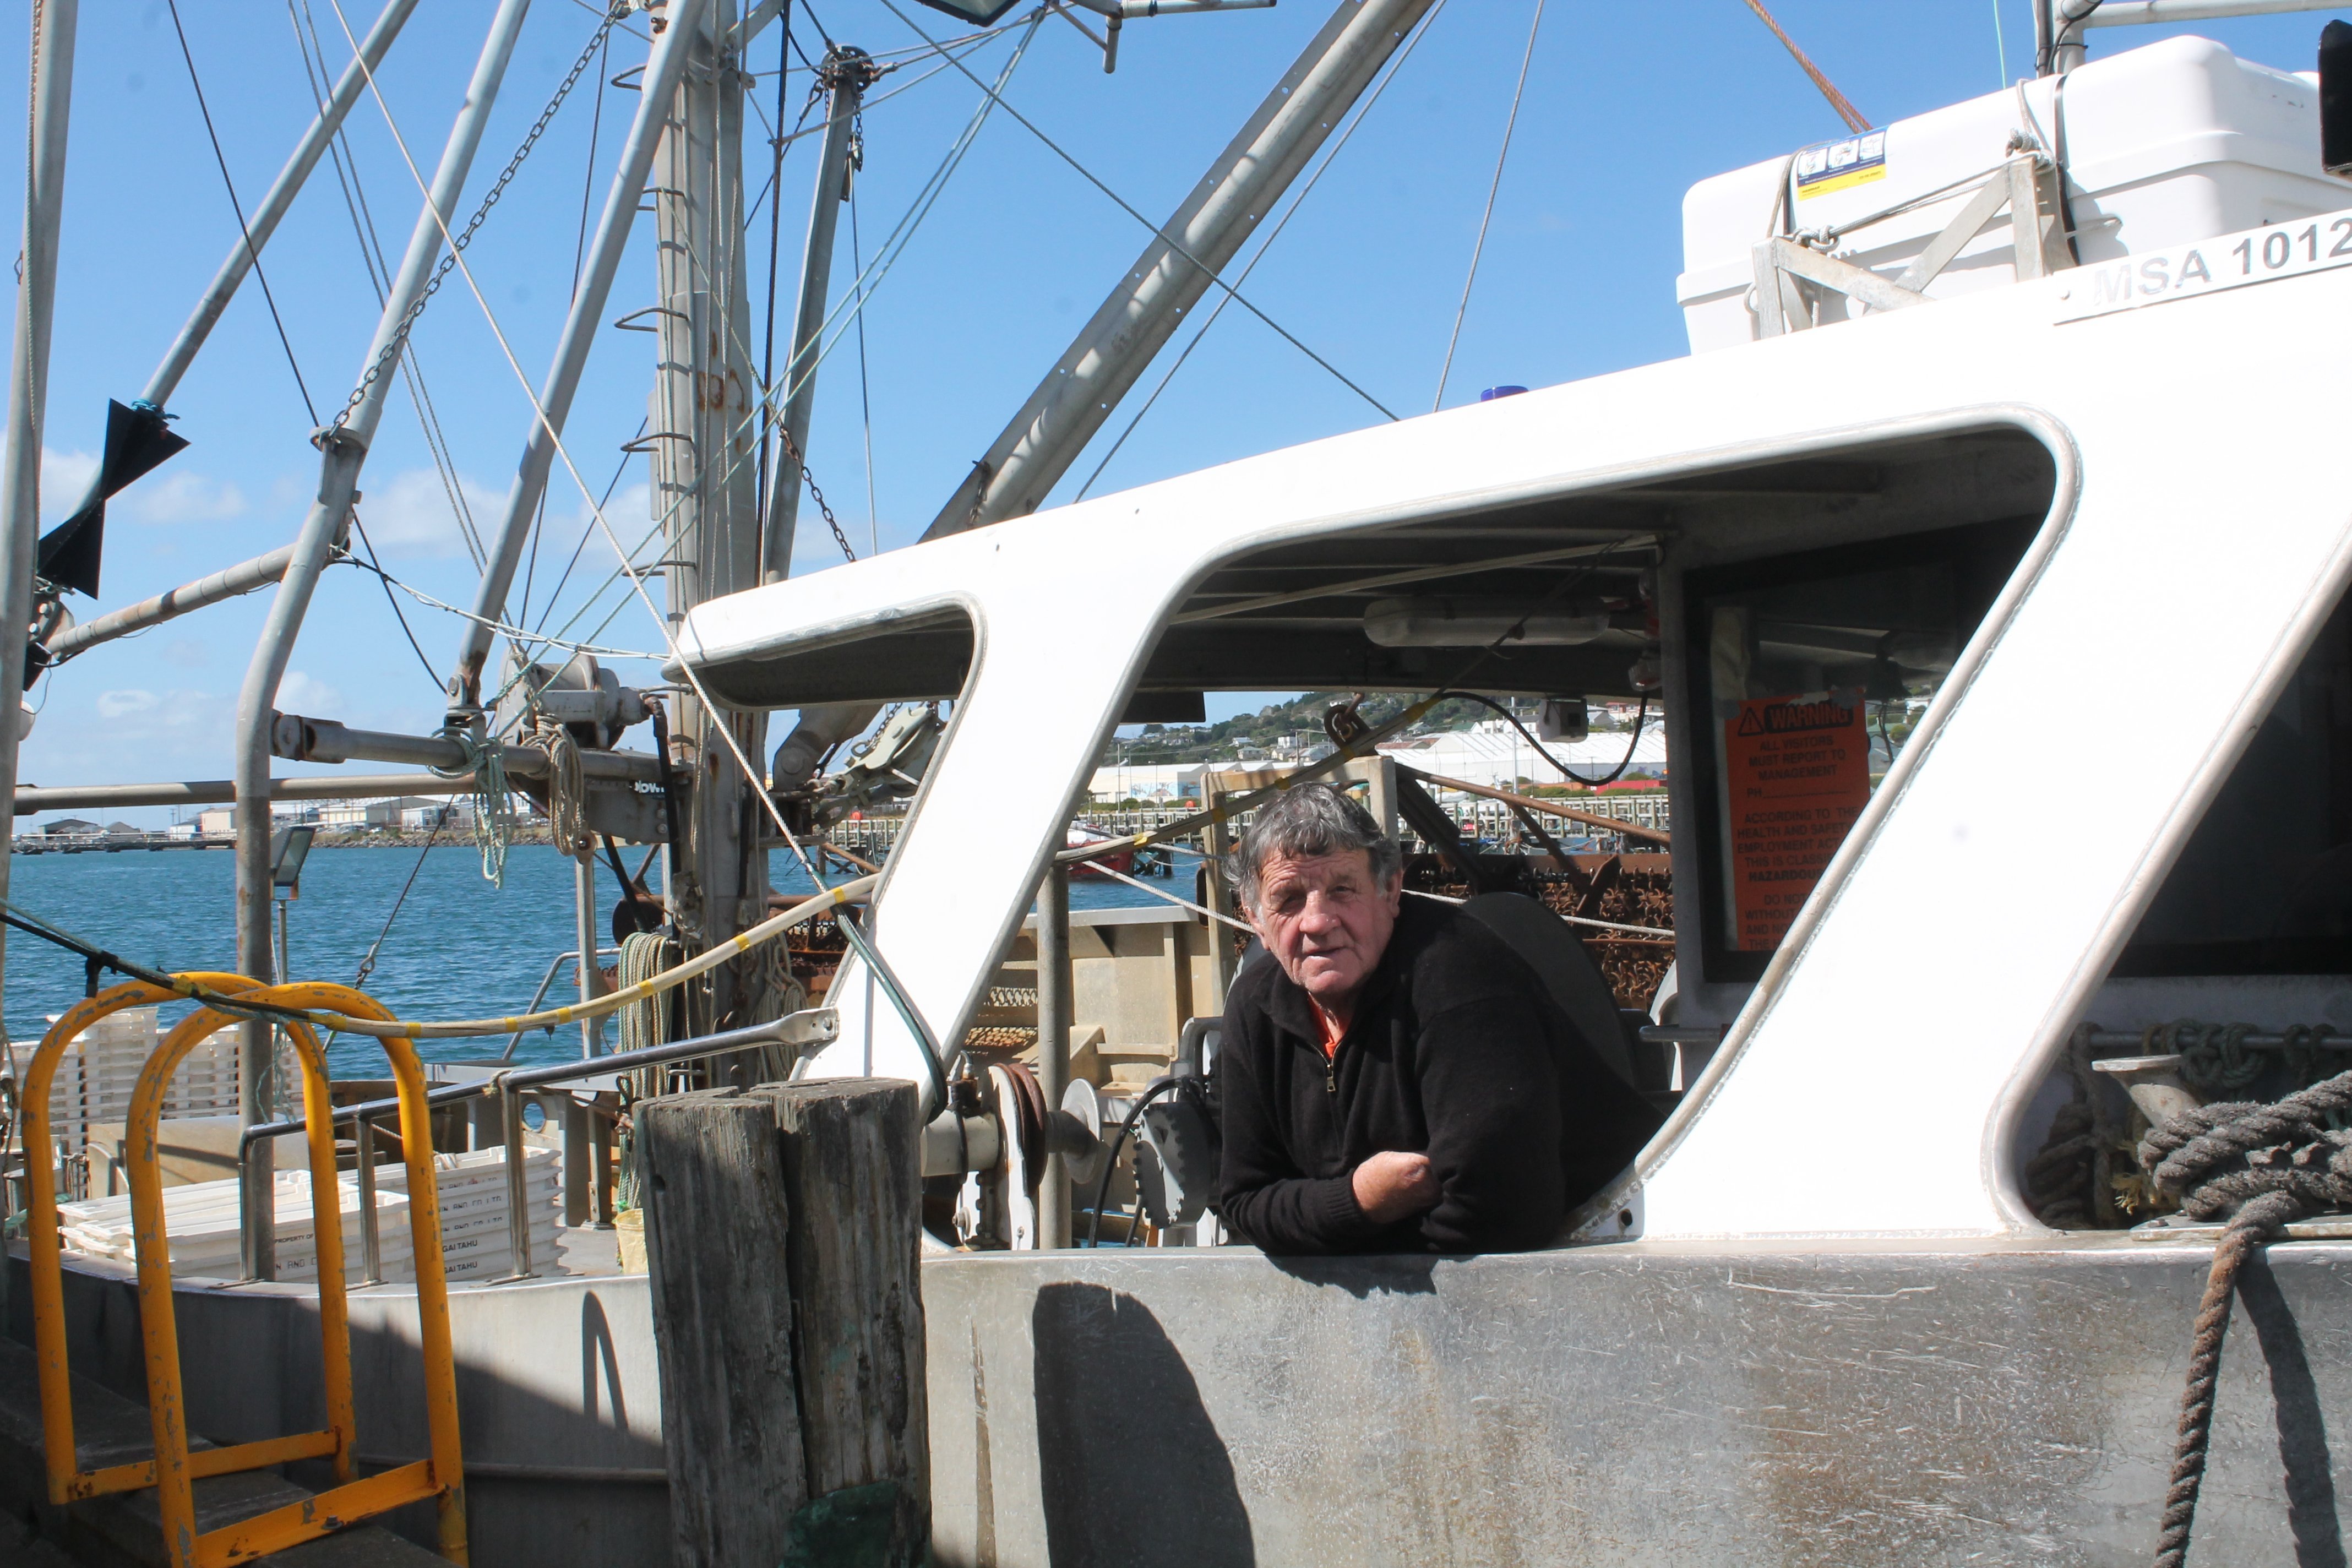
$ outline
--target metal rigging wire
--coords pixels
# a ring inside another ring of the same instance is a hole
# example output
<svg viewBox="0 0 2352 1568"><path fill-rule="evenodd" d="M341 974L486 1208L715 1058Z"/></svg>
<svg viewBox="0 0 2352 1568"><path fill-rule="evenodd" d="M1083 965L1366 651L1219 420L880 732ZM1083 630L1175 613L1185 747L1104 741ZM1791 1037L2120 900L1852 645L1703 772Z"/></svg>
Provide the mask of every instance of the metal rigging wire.
<svg viewBox="0 0 2352 1568"><path fill-rule="evenodd" d="M478 529L464 496L463 486L422 369L421 355L412 344L400 367L430 456L466 546L478 571L486 561ZM392 277L347 138L339 128L328 149L371 285L380 305L388 297ZM315 100L323 114L329 69L306 0L298 16L294 0L287 0L289 17ZM310 26L307 42L303 32L306 19Z"/></svg>
<svg viewBox="0 0 2352 1568"><path fill-rule="evenodd" d="M391 279L360 179L357 163L340 127L328 148L371 287L381 304L387 296ZM427 446L478 564L483 560L461 499L453 458L449 457L421 367L414 354L404 357L402 368ZM316 102L324 112L325 55L306 0L299 16L293 0L288 0L289 16ZM387 605L426 674L438 690L441 680L378 565L379 579ZM372 563L380 560L354 506L351 514L354 530ZM359 563L346 548L343 559ZM304 20L310 22L306 43Z"/></svg>
<svg viewBox="0 0 2352 1568"><path fill-rule="evenodd" d="M411 627L392 592L392 577L381 567L379 559L354 507L351 515L359 542L367 553L367 562L362 563L346 549L341 552L342 558L355 565L361 565L376 575L383 585L386 599L405 637L436 690L442 689L442 681Z"/></svg>
<svg viewBox="0 0 2352 1568"><path fill-rule="evenodd" d="M1537 0L1522 63L1473 253L1432 407L1432 413L1440 409L1479 266L1508 155L1547 0Z"/></svg>
<svg viewBox="0 0 2352 1568"><path fill-rule="evenodd" d="M593 204L594 169L601 133L602 106L609 78L609 37L608 33L596 67L598 79L592 108L592 121L575 247L574 267L569 298L575 302L584 260L585 237ZM530 543L521 592L514 616L518 622L527 622L535 580L536 563L543 536L547 499L542 488L530 533Z"/></svg>
<svg viewBox="0 0 2352 1568"><path fill-rule="evenodd" d="M1400 416L1266 314L1178 241L1135 207L971 71L961 60L950 57L951 63L1050 151L1202 274L1214 285L1286 342L1393 422ZM885 7L928 43L937 43L892 0L881 0Z"/></svg>
<svg viewBox="0 0 2352 1568"><path fill-rule="evenodd" d="M540 626L543 628L547 620L554 612L555 604L594 531L593 520L583 525L581 538L549 597L548 606L541 614ZM625 452L599 502L599 506L608 505L627 468L629 455ZM643 437L650 420L642 417L632 442Z"/></svg>
<svg viewBox="0 0 2352 1568"><path fill-rule="evenodd" d="M1352 138L1445 7L1447 0L1438 0L1406 42L1304 185L1292 196L1284 213L1273 225L1235 281L1245 282ZM1222 296L1075 495L1074 500L1085 498L1223 312L1231 299Z"/></svg>
<svg viewBox="0 0 2352 1568"><path fill-rule="evenodd" d="M166 0L205 129L254 272L261 289L284 353L312 425L318 425L316 407L307 387L253 240L223 153L175 1Z"/></svg>
<svg viewBox="0 0 2352 1568"><path fill-rule="evenodd" d="M390 361L399 355L420 317L452 269L462 264L461 257L499 202L619 18L606 16L539 115L461 231L452 233L428 195L427 204L447 243L439 262L333 421L335 430L342 429ZM373 90L376 84L338 3L331 2Z"/></svg>

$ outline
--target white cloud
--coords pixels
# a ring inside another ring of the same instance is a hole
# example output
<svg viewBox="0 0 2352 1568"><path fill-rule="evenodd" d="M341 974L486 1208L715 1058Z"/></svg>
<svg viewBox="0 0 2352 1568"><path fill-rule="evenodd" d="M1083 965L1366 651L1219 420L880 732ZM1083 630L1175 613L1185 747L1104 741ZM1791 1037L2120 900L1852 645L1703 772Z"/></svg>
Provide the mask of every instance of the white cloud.
<svg viewBox="0 0 2352 1568"><path fill-rule="evenodd" d="M338 689L299 670L289 670L280 683L278 704L280 710L316 717L329 716L341 710L343 698Z"/></svg>
<svg viewBox="0 0 2352 1568"><path fill-rule="evenodd" d="M357 510L370 538L384 555L397 557L448 557L464 553L466 546L447 490L435 469L410 469L377 485L365 485ZM478 531L487 535L497 529L505 505L505 492L461 477L460 489Z"/></svg>
<svg viewBox="0 0 2352 1568"><path fill-rule="evenodd" d="M79 504L99 470L100 458L95 454L76 451L61 452L44 447L40 474L41 514L45 527L62 521Z"/></svg>
<svg viewBox="0 0 2352 1568"><path fill-rule="evenodd" d="M96 705L101 719L115 720L133 714L151 711L159 706L161 700L154 692L139 689L123 689L105 691L99 696Z"/></svg>
<svg viewBox="0 0 2352 1568"><path fill-rule="evenodd" d="M164 649L164 657L171 663L184 668L200 666L209 662L210 646L198 638L180 638L168 643Z"/></svg>
<svg viewBox="0 0 2352 1568"><path fill-rule="evenodd" d="M201 521L223 521L243 516L249 510L244 494L234 482L215 480L198 473L184 471L144 479L127 489L116 503L141 522L163 525Z"/></svg>

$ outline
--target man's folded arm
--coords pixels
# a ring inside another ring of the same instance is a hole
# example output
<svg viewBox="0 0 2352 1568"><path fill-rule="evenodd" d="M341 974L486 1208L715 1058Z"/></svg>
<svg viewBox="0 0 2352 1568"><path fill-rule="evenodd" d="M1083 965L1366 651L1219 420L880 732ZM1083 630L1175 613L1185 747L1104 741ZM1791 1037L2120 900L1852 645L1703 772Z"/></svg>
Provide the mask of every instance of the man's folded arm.
<svg viewBox="0 0 2352 1568"><path fill-rule="evenodd" d="M1277 1256L1340 1253L1372 1237L1382 1228L1365 1217L1354 1196L1349 1175L1314 1179L1302 1175L1292 1162L1266 1108L1262 1089L1251 1069L1256 1053L1238 1039L1221 1069L1223 1118L1221 1217L1232 1229L1269 1254Z"/></svg>
<svg viewBox="0 0 2352 1568"><path fill-rule="evenodd" d="M1539 1247L1555 1234L1564 1215L1559 1072L1542 1022L1532 1005L1500 995L1472 1002L1424 1021L1419 1047L1421 1091L1429 1130L1429 1154L1442 1194L1439 1204L1418 1221L1422 1236L1430 1249L1449 1254Z"/></svg>

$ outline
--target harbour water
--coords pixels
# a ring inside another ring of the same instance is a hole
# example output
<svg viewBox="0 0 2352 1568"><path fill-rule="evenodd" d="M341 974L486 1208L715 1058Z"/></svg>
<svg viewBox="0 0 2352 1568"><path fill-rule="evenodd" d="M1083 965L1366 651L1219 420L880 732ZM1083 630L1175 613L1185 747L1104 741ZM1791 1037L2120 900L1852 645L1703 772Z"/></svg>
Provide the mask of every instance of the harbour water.
<svg viewBox="0 0 2352 1568"><path fill-rule="evenodd" d="M351 983L379 933L384 935L365 988L400 1016L436 1020L523 1012L553 957L574 948L572 864L548 846L517 846L508 853L503 889L483 879L479 853L468 843L430 848L324 848L310 855L289 915L289 971L298 979ZM164 971L234 970L234 857L223 850L15 857L10 902L86 942ZM8 932L5 963L5 1023L11 1041L35 1042L54 1016L84 994L85 969L79 956L19 931ZM384 1069L378 1048L345 1037L333 1043L329 1058L337 1077L376 1076ZM519 1062L551 1062L580 1054L579 1030L531 1033L515 1051ZM1153 904L1150 896L1116 883L1088 880L1072 885L1074 909ZM475 1058L504 1048L504 1038L425 1042L425 1058ZM787 894L814 890L810 879L788 852L771 856L771 885ZM608 865L599 865L599 940L610 943L609 913L619 889ZM572 969L564 965L548 1005L572 999ZM413 870L416 880L386 932L386 920ZM645 850L623 851L632 870ZM171 1007L162 1015L166 1025L186 1009Z"/></svg>

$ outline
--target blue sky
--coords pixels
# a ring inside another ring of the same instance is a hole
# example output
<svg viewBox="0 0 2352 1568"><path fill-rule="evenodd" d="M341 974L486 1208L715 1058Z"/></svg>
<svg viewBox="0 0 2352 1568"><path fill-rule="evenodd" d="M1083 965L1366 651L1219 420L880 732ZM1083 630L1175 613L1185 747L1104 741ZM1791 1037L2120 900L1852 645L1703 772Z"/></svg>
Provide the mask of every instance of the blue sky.
<svg viewBox="0 0 2352 1568"><path fill-rule="evenodd" d="M1501 383L1552 384L1678 355L1685 346L1674 296L1682 195L1696 180L1840 133L1836 117L1740 0L1551 0L1445 401ZM811 464L860 552L911 542L1147 239L1146 231L1020 124L995 115L867 307L863 394L855 336L822 369ZM1534 0L1447 0L1396 80L1244 286L1254 303L1400 414L1430 408L1526 42ZM76 500L100 444L106 399L134 397L237 233L167 9L161 0L84 0L46 444L45 510L54 520ZM171 405L193 447L114 503L101 603L73 602L84 619L288 542L318 471L305 406L259 289L248 281ZM1330 11L1327 0L1285 0L1278 9L1130 23L1116 75L1066 21L1045 20L1005 96L1087 168L1154 220L1166 216ZM20 776L50 784L227 776L233 703L268 599L265 592L92 652L45 681ZM1230 309L1102 475L1097 492L1357 427L1383 416L1256 321ZM2002 86L1998 16L2012 77L2031 69L2026 0L1780 0L1775 14L1860 110L1879 124ZM532 382L546 370L570 287L599 79L643 60L642 39L616 31L608 70L585 78L467 253L473 271ZM310 118L312 107L285 0L181 0L181 14L236 190L249 213ZM340 568L321 586L280 706L372 728L421 732L439 722L439 697L372 577ZM342 194L323 163L263 261L309 394L323 413L348 396L376 316ZM488 526L528 430L529 406L462 279L451 279L417 328L416 354L473 513ZM405 390L394 395L363 479L362 514L394 573L433 596L470 604L476 574ZM856 219L867 257L930 176L981 96L961 73L905 54L866 117ZM488 0L425 0L381 77L404 136L429 168L478 48ZM653 339L605 331L566 436L597 484L619 475L610 516L646 526L642 467L618 454L644 412ZM463 205L470 212L597 24L579 0L536 0ZM373 102L350 121L356 171L385 248L396 255L419 208L416 189ZM2308 69L2326 13L2198 26L2252 59ZM883 0L826 0L814 12L828 35L883 55L920 42ZM583 527L581 497L558 468L529 612L535 623ZM784 160L781 287L790 298L815 160L813 138ZM604 621L612 552L597 537L556 599L556 617ZM436 673L450 666L460 623L409 599L402 605ZM597 133L596 205L636 95L606 88ZM650 224L640 224L612 315L651 300ZM602 640L651 650L659 637L642 610L623 605ZM331 0L307 0L334 68L349 56ZM753 47L762 111L774 113L777 32ZM25 81L22 12L0 43L0 83ZM795 561L818 565L835 550L807 506ZM2103 54L2183 28L2095 33ZM947 16L894 2L935 38L960 30ZM7 210L21 211L21 160L0 160ZM971 58L992 80L1018 28ZM767 268L765 207L757 225L755 318ZM1060 489L1066 499L1103 458L1105 436ZM341 0L357 33L373 17L371 0ZM767 184L764 144L747 160L755 194ZM789 115L807 95L797 69L784 83ZM845 224L835 281L853 276Z"/></svg>

